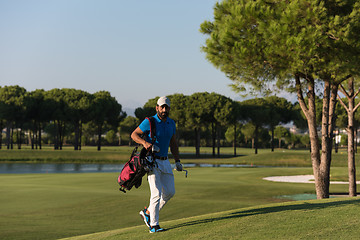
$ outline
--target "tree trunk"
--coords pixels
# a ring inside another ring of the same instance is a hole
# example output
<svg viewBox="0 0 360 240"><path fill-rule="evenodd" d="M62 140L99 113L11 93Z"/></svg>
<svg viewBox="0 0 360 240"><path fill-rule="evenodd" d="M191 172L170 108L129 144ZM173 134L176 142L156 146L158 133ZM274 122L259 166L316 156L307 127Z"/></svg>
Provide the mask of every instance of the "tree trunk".
<svg viewBox="0 0 360 240"><path fill-rule="evenodd" d="M352 80L349 80L349 94L351 98L350 100L349 98L348 120L348 130L347 128L348 134L348 165L349 187L349 197L353 197L357 195L356 186L356 174L355 161L354 140L354 109L355 105L354 96L354 85Z"/></svg>
<svg viewBox="0 0 360 240"><path fill-rule="evenodd" d="M35 134L34 131L29 130L29 138L28 136L29 140L29 143L31 146L32 151L34 148L34 138Z"/></svg>
<svg viewBox="0 0 360 240"><path fill-rule="evenodd" d="M234 127L234 138L233 143L234 153L234 157L236 157L236 141L237 143L236 138L237 134L236 130L237 132L236 124L235 122Z"/></svg>
<svg viewBox="0 0 360 240"><path fill-rule="evenodd" d="M281 136L279 139L279 150L281 147Z"/></svg>
<svg viewBox="0 0 360 240"><path fill-rule="evenodd" d="M10 141L10 147L12 151L13 148L13 138L14 130L14 126L13 124L11 128Z"/></svg>
<svg viewBox="0 0 360 240"><path fill-rule="evenodd" d="M64 140L65 138L64 139L65 135L65 122L61 122L61 128L60 143L60 149L61 151L64 143L66 144L66 141Z"/></svg>
<svg viewBox="0 0 360 240"><path fill-rule="evenodd" d="M308 100L308 106L307 106L303 97L301 84L299 75L295 76L298 100L302 110L306 117L308 123L311 151L311 157L315 183L316 194L318 199L329 198L330 171L332 140L332 132L334 125L334 112L336 104L336 100L338 85L331 85L329 81L324 81L323 111L322 114L322 147L321 151L322 153L320 156L320 148L318 138L316 119L315 92L314 79L310 76L304 76L304 78L307 82L307 86L308 90L307 94Z"/></svg>
<svg viewBox="0 0 360 240"><path fill-rule="evenodd" d="M38 147L38 140L39 142L38 136L39 135L35 134L35 147L37 151Z"/></svg>
<svg viewBox="0 0 360 240"><path fill-rule="evenodd" d="M58 125L56 120L54 120L54 150L58 150L59 149L59 145L58 132Z"/></svg>
<svg viewBox="0 0 360 240"><path fill-rule="evenodd" d="M320 168L320 151L318 139L318 135L316 125L316 115L313 115L308 121L309 134L311 145L311 155L310 153L312 164L314 177L315 179L315 187L318 200L319 199L323 198L327 195L324 191L324 189L321 184L322 177L319 172ZM311 104L309 102L309 110L315 113L315 103Z"/></svg>
<svg viewBox="0 0 360 240"><path fill-rule="evenodd" d="M272 125L271 130L271 152L274 152L274 128Z"/></svg>
<svg viewBox="0 0 360 240"><path fill-rule="evenodd" d="M212 121L211 125L212 127L211 132L212 130L212 156L215 157L216 151L215 152L216 140L216 127L214 123Z"/></svg>
<svg viewBox="0 0 360 240"><path fill-rule="evenodd" d="M220 158L220 138L221 132L221 128L217 123L216 127L216 131L217 135L216 133L217 139L217 157Z"/></svg>
<svg viewBox="0 0 360 240"><path fill-rule="evenodd" d="M78 146L80 151L82 147L82 121L80 121L79 128L79 145Z"/></svg>
<svg viewBox="0 0 360 240"><path fill-rule="evenodd" d="M330 176L331 153L332 151L332 133L331 128L332 122L331 118L333 113L330 111L333 111L331 105L331 101L332 93L331 89L332 87L329 81L326 81L324 85L323 107L322 110L322 132L321 141L322 143L321 148L322 146L321 153L322 151L321 158L319 167L320 173L319 171L319 176L321 176L321 180L319 184L319 189L322 194L318 195L318 198L329 198Z"/></svg>
<svg viewBox="0 0 360 240"><path fill-rule="evenodd" d="M353 128L354 120L354 112L352 112L351 108L353 108L353 104L352 103L351 105L349 101L349 109L348 120L349 122L347 130L348 132L348 167L349 187L349 197L353 197L357 195L356 186L356 174L355 161L354 140L354 126Z"/></svg>
<svg viewBox="0 0 360 240"><path fill-rule="evenodd" d="M62 150L63 142L63 137L64 127L62 121L59 120L58 123L58 145L60 150Z"/></svg>
<svg viewBox="0 0 360 240"><path fill-rule="evenodd" d="M20 128L20 131L17 131L16 135L17 133L17 144L19 151L21 149L22 139L22 125Z"/></svg>
<svg viewBox="0 0 360 240"><path fill-rule="evenodd" d="M11 143L10 145L11 137L11 122L9 122L7 123L6 136L6 142L8 151L10 148Z"/></svg>
<svg viewBox="0 0 360 240"><path fill-rule="evenodd" d="M39 123L38 128L38 139L37 137L38 141L38 145L40 150L42 149L42 136L41 131L42 133L42 128L41 123Z"/></svg>
<svg viewBox="0 0 360 240"><path fill-rule="evenodd" d="M195 128L195 143L196 153L196 157L200 157L200 130L199 128Z"/></svg>
<svg viewBox="0 0 360 240"><path fill-rule="evenodd" d="M99 124L98 127L98 139L97 150L100 151L101 149L101 136L102 128L102 124Z"/></svg>
<svg viewBox="0 0 360 240"><path fill-rule="evenodd" d="M75 137L74 142L74 149L75 151L79 150L79 129L80 131L79 126L79 121L75 121L77 122L74 122L74 132L75 134L74 139Z"/></svg>
<svg viewBox="0 0 360 240"><path fill-rule="evenodd" d="M256 126L255 129L255 139L254 143L255 147L255 154L259 153L258 152L258 126Z"/></svg>
<svg viewBox="0 0 360 240"><path fill-rule="evenodd" d="M348 119L347 136L348 134L348 146L347 150L348 154L348 168L349 188L349 197L353 197L357 195L356 177L355 158L355 132L354 115L356 110L358 106L355 107L355 100L356 95L360 92L354 93L354 85L353 78L350 78L348 84L348 93L341 85L341 90L348 100L348 108L339 96L339 98L341 103L347 111Z"/></svg>

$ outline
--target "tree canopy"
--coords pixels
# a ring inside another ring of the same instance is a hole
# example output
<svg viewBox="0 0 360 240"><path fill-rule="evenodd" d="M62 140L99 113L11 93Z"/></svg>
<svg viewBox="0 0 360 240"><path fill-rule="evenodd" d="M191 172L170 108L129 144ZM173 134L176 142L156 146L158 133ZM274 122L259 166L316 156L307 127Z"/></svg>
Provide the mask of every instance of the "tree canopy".
<svg viewBox="0 0 360 240"><path fill-rule="evenodd" d="M246 85L257 91L269 92L273 86L297 92L299 104L307 119L311 142L311 155L318 198L329 197L329 186L332 139L337 93L339 84L353 75L358 75L360 61L360 44L358 40L360 36L360 2L353 0L340 1L334 0L323 1L319 0L301 0L293 1L259 0L250 1L242 0L226 0L214 6L214 21L205 21L201 26L200 31L209 37L202 49L206 54L207 59L234 81L235 88L242 91L246 90ZM321 156L319 146L316 119L316 105L315 100L319 89L322 89L323 102L322 111ZM306 104L304 94L309 98Z"/></svg>

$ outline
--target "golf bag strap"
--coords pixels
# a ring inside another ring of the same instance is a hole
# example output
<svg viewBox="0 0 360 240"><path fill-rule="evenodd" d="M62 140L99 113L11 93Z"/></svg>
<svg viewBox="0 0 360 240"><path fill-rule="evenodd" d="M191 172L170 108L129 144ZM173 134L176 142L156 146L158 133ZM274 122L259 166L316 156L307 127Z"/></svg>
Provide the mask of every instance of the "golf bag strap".
<svg viewBox="0 0 360 240"><path fill-rule="evenodd" d="M150 136L152 140L152 144L154 144L156 140L156 134L155 136L156 130L155 120L154 117L146 117L146 119L148 119L150 126Z"/></svg>

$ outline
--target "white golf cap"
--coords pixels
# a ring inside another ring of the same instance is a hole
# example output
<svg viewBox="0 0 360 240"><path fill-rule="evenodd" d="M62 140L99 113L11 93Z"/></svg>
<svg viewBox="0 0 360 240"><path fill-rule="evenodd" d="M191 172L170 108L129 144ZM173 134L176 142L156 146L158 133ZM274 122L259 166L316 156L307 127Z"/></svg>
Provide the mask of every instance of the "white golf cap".
<svg viewBox="0 0 360 240"><path fill-rule="evenodd" d="M160 106L164 105L165 104L170 107L170 100L165 96L163 96L159 98L157 102L157 105Z"/></svg>

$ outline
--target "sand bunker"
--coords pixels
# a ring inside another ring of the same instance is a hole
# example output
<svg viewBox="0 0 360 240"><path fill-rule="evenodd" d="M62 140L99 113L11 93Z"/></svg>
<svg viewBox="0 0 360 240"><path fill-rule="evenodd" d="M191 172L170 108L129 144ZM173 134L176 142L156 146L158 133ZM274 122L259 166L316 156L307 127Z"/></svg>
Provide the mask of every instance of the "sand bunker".
<svg viewBox="0 0 360 240"><path fill-rule="evenodd" d="M312 175L298 175L294 176L275 176L267 177L263 178L264 180L276 182L280 182L299 183L315 183L314 180L314 176ZM330 181L330 184L348 184L348 182L336 181ZM357 181L357 185L358 183L359 185L360 181Z"/></svg>

